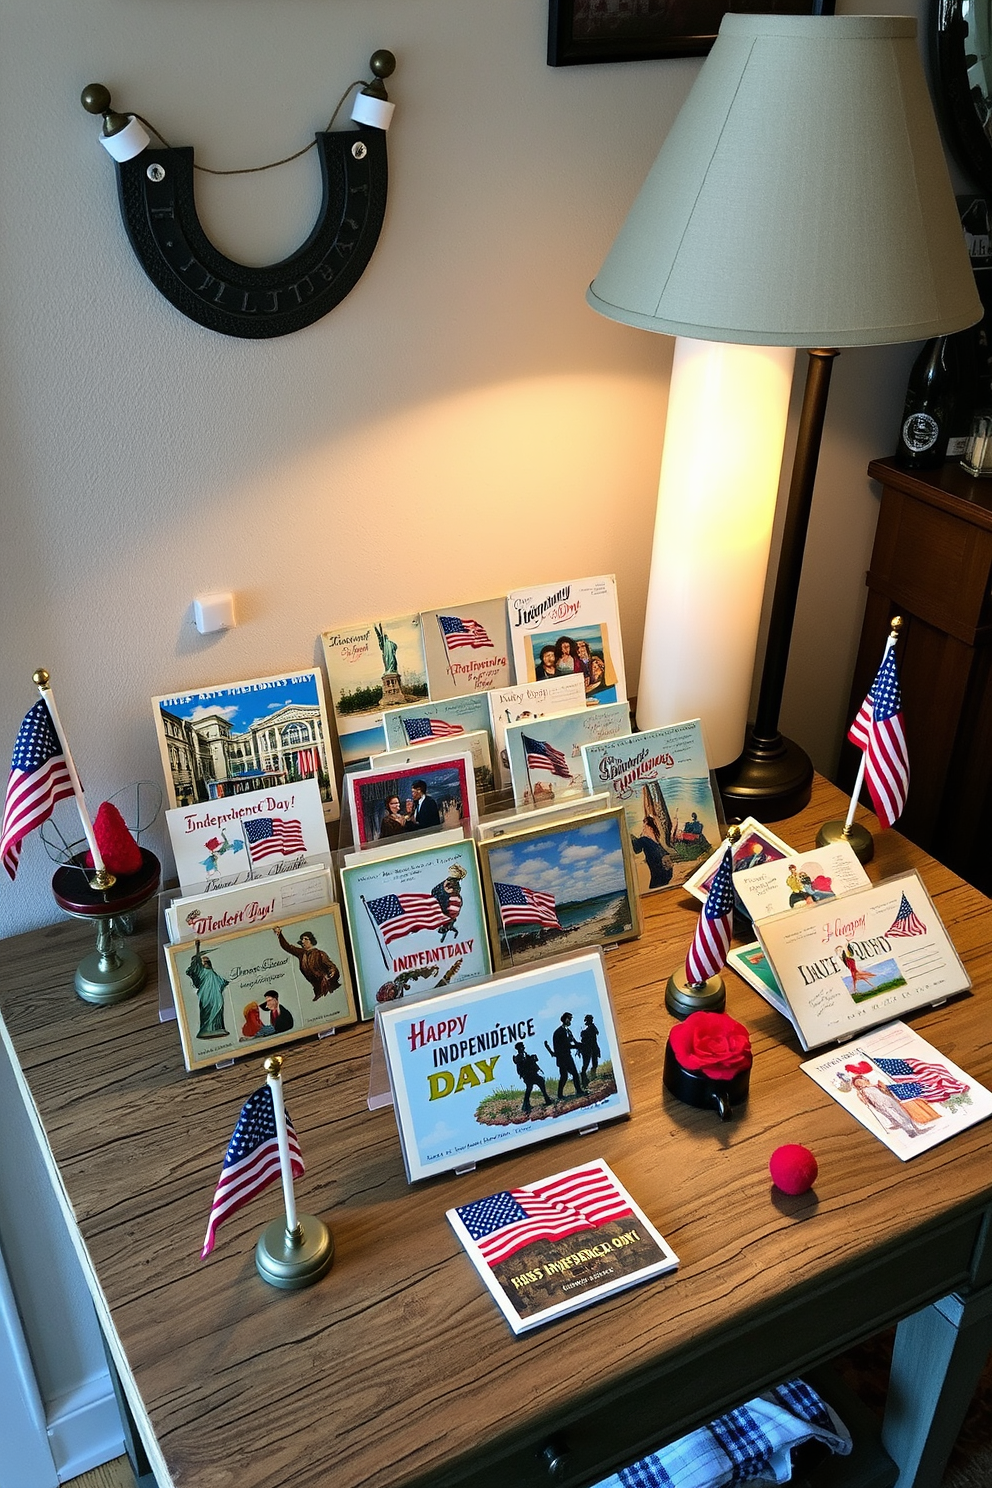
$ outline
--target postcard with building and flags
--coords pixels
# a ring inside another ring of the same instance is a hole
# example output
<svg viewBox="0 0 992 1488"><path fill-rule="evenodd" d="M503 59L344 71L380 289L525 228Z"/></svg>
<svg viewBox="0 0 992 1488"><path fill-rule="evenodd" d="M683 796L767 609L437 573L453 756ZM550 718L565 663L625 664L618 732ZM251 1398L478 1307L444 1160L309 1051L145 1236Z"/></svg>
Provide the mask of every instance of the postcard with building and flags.
<svg viewBox="0 0 992 1488"><path fill-rule="evenodd" d="M315 669L154 697L152 701L170 808L184 807L258 790L281 790L309 779L317 782L326 821L338 820L339 806L328 743L329 733L321 676Z"/></svg>

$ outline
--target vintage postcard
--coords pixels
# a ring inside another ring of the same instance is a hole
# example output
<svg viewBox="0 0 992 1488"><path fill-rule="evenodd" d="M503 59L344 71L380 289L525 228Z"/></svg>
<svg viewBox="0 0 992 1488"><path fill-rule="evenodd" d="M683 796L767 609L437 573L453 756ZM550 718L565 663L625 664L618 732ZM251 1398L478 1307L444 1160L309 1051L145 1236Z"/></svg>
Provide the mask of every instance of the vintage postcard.
<svg viewBox="0 0 992 1488"><path fill-rule="evenodd" d="M595 1159L582 1165L512 1190L504 1191L447 1211L447 1218L514 1333L518 1334L678 1267L678 1258L602 1159Z"/></svg>
<svg viewBox="0 0 992 1488"><path fill-rule="evenodd" d="M341 872L341 889L351 941L362 1018L372 1018L378 1004L400 1000L406 992L446 991L468 985L490 975L491 967L475 844L469 839L435 848L426 838L424 850L344 867Z"/></svg>
<svg viewBox="0 0 992 1488"><path fill-rule="evenodd" d="M917 873L909 873L826 902L794 909L756 924L759 940L792 1011L804 1047L811 1048L847 1037L913 1009L932 1004L969 988L970 980Z"/></svg>
<svg viewBox="0 0 992 1488"><path fill-rule="evenodd" d="M343 785L347 796L356 846L362 847L396 837L406 840L412 835L439 828L473 828L479 818L471 754L449 752L441 759L427 759L393 769L357 771L345 775Z"/></svg>
<svg viewBox="0 0 992 1488"><path fill-rule="evenodd" d="M505 732L506 748L515 803L519 806L541 806L588 793L582 758L583 746L630 735L629 705L623 701L592 710L584 707L577 711L509 725Z"/></svg>
<svg viewBox="0 0 992 1488"><path fill-rule="evenodd" d="M441 738L388 751L375 757L370 764L371 769L377 771L388 770L395 771L407 767L416 768L421 761L449 758L454 754L470 754L476 789L479 794L491 794L494 789L494 777L489 729L484 729L458 735L453 738Z"/></svg>
<svg viewBox="0 0 992 1488"><path fill-rule="evenodd" d="M592 953L489 982L439 998L382 1007L379 1018L408 1179L412 1182L627 1113L630 1105L601 953Z"/></svg>
<svg viewBox="0 0 992 1488"><path fill-rule="evenodd" d="M316 865L266 879L262 885L256 881L207 894L177 897L164 909L171 942L176 943L256 926L323 908L334 901L333 880L328 867Z"/></svg>
<svg viewBox="0 0 992 1488"><path fill-rule="evenodd" d="M337 820L339 810L328 746L329 732L321 678L317 671L309 670L152 698L169 806L177 808L262 790L279 790L310 779L317 782L326 820Z"/></svg>
<svg viewBox="0 0 992 1488"><path fill-rule="evenodd" d="M735 873L735 887L750 919L756 922L787 911L826 901L869 886L870 879L847 841L841 841L808 853L788 855L782 859Z"/></svg>
<svg viewBox="0 0 992 1488"><path fill-rule="evenodd" d="M492 749L492 731L488 693L479 693L466 696L422 702L387 711L382 717L386 751L393 751L430 742L455 739L463 734L484 731L489 735Z"/></svg>
<svg viewBox="0 0 992 1488"><path fill-rule="evenodd" d="M992 1115L992 1094L906 1025L898 1021L800 1065L807 1074L902 1160L908 1160Z"/></svg>
<svg viewBox="0 0 992 1488"><path fill-rule="evenodd" d="M307 780L286 788L239 794L202 805L182 807L165 813L181 888L187 893L212 892L290 872L313 863L329 866L330 856L324 813L316 780Z"/></svg>
<svg viewBox="0 0 992 1488"><path fill-rule="evenodd" d="M542 807L529 807L522 810L515 808L482 818L476 829L476 837L479 842L501 837L534 827L571 820L599 813L611 805L609 793L604 791L588 794Z"/></svg>
<svg viewBox="0 0 992 1488"><path fill-rule="evenodd" d="M421 616L429 691L432 700L484 692L492 688L510 686L515 679L510 650L506 598L502 596L491 600L424 612Z"/></svg>
<svg viewBox="0 0 992 1488"><path fill-rule="evenodd" d="M758 941L728 951L726 965L737 973L746 983L795 1026L794 1016Z"/></svg>
<svg viewBox="0 0 992 1488"><path fill-rule="evenodd" d="M498 968L520 965L573 951L635 938L641 931L639 899L635 887L632 857L622 809L616 807L597 816L551 824L481 843L479 848L495 960Z"/></svg>
<svg viewBox="0 0 992 1488"><path fill-rule="evenodd" d="M795 857L794 850L767 827L752 817L747 817L740 824L740 834L733 853L734 876L735 884L739 874L768 863ZM685 888L702 902L706 901L710 886L723 858L724 843L720 842L711 855L685 882Z"/></svg>
<svg viewBox="0 0 992 1488"><path fill-rule="evenodd" d="M622 701L627 697L615 577L607 575L517 590L506 596L517 682L548 680L560 674L577 674L582 677L585 695L589 703Z"/></svg>
<svg viewBox="0 0 992 1488"><path fill-rule="evenodd" d="M581 747L585 777L590 790L608 788L613 804L623 806L635 856L638 888L640 894L682 884L711 853L721 834L699 719Z"/></svg>
<svg viewBox="0 0 992 1488"><path fill-rule="evenodd" d="M251 1053L266 1053L284 1043L356 1021L356 1014L339 907L333 904L292 919L165 947L186 1066L191 1071Z"/></svg>
<svg viewBox="0 0 992 1488"><path fill-rule="evenodd" d="M385 619L375 619L322 632L321 637L331 700L343 762L346 766L368 758L383 750L382 722L384 710L421 701L428 695L420 616L415 614Z"/></svg>
<svg viewBox="0 0 992 1488"><path fill-rule="evenodd" d="M501 787L509 789L511 783L505 738L506 728L513 723L535 719L559 713L573 712L585 706L583 679L579 674L564 674L552 681L527 683L510 688L493 690L488 694L495 752L497 780Z"/></svg>

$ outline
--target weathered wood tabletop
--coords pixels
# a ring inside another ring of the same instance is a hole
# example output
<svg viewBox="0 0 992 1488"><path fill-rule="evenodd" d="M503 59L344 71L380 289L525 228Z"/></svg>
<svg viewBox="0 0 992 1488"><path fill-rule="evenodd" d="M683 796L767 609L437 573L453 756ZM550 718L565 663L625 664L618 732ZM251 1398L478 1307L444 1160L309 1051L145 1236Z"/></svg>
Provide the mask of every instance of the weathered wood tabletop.
<svg viewBox="0 0 992 1488"><path fill-rule="evenodd" d="M802 1053L789 1025L730 973L727 1010L750 1027L755 1053L750 1103L728 1123L662 1095L661 1070L668 1027L663 985L687 950L699 905L678 890L645 899L645 935L606 956L633 1104L631 1119L494 1160L466 1175L407 1186L392 1111L367 1111L371 1026L284 1048L286 1096L308 1167L297 1187L299 1207L331 1225L337 1255L324 1281L298 1294L273 1290L256 1275L252 1250L262 1226L279 1212L278 1185L226 1222L207 1262L198 1257L219 1165L242 1102L263 1078L258 1057L224 1070L185 1074L175 1023L158 1022L154 923L137 937L152 974L143 993L116 1008L91 1007L73 996L72 970L93 942L87 927L68 922L6 941L0 948L0 1008L83 1244L91 1282L146 1432L149 1424L173 1483L191 1488L396 1488L400 1485L523 1485L549 1481L539 1448L558 1429L571 1449L564 1483L582 1484L751 1392L967 1281L983 1209L992 1199L987 1124L903 1164L798 1069ZM513 1337L445 1220L445 1209L596 1156L605 1158L682 1259L679 1271L520 1338ZM878 833L872 880L918 866L974 981L973 994L911 1019L917 1029L985 1085L992 1082L990 903L894 833ZM815 1151L821 1171L814 1192L792 1200L772 1190L766 1163L780 1142L803 1142ZM809 849L820 822L839 813L839 794L818 780L810 808L778 829L797 850Z"/></svg>

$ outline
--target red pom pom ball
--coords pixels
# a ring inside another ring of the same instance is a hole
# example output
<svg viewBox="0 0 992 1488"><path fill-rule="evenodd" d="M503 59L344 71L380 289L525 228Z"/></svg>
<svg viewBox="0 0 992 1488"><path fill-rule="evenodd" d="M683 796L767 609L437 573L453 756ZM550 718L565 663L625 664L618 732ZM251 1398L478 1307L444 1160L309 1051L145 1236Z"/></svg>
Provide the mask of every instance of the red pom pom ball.
<svg viewBox="0 0 992 1488"><path fill-rule="evenodd" d="M799 1195L809 1190L815 1182L818 1175L818 1164L812 1152L804 1146L796 1144L785 1144L774 1150L769 1161L769 1169L774 1185L784 1192L793 1195Z"/></svg>

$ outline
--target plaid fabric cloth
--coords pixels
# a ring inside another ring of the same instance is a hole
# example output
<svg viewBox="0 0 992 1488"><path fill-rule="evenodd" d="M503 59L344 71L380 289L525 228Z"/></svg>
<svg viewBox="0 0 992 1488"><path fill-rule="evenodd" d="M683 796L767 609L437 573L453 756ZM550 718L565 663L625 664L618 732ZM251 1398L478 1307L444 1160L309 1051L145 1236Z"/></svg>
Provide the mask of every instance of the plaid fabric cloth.
<svg viewBox="0 0 992 1488"><path fill-rule="evenodd" d="M847 1428L813 1388L799 1378L780 1385L602 1481L596 1488L721 1488L721 1484L787 1482L792 1474L791 1449L815 1438L839 1455L849 1454L853 1445Z"/></svg>

